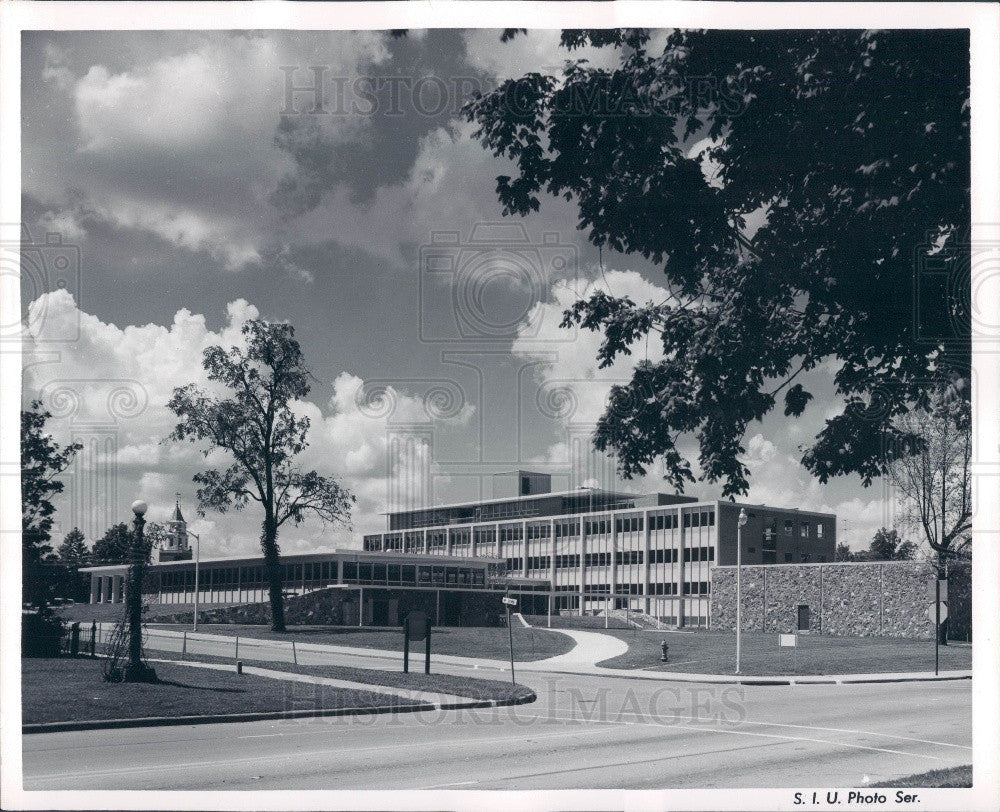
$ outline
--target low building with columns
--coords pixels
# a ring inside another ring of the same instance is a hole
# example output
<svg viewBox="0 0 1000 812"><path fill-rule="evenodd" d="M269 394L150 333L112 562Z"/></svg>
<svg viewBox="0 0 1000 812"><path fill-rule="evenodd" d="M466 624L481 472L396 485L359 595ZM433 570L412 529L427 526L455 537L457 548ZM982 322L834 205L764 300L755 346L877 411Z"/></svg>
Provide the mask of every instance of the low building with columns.
<svg viewBox="0 0 1000 812"><path fill-rule="evenodd" d="M360 619L380 625L396 623L399 591L433 591L443 622L462 622L462 593L507 592L520 596L519 610L528 615L552 612L592 614L621 609L644 613L670 626L710 627L713 568L737 563L738 515L743 508L749 517L742 533L742 562L747 565L833 562L836 545L836 517L831 514L658 493L640 495L593 488L551 493L549 475L519 470L499 477L496 498L386 513L387 532L364 535L361 550L283 555L285 593L296 597L332 587L365 588ZM266 602L266 575L262 556L192 561L178 502L171 525L177 543L149 569L148 599L159 604L193 604L197 568L199 606ZM84 568L91 576L91 603L122 601L126 565Z"/></svg>

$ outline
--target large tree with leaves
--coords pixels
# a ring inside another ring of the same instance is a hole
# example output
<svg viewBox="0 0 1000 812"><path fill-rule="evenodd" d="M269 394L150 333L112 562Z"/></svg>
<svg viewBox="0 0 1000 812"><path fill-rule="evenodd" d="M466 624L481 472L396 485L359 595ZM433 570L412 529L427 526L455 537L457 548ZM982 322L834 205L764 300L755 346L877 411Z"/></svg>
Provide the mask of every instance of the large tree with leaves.
<svg viewBox="0 0 1000 812"><path fill-rule="evenodd" d="M84 534L75 526L65 537L63 541L59 546L57 552L59 562L67 567L76 568L87 566L91 552L86 545Z"/></svg>
<svg viewBox="0 0 1000 812"><path fill-rule="evenodd" d="M28 409L21 411L21 483L22 505L22 556L25 564L36 564L51 557L53 547L49 544L55 509L51 499L64 491L63 482L57 478L70 464L75 455L83 446L78 442L61 447L44 428L51 415L39 400L34 400Z"/></svg>
<svg viewBox="0 0 1000 812"><path fill-rule="evenodd" d="M665 477L678 489L694 479L690 463L677 448L680 435L697 437L702 476L733 496L749 489L742 442L748 426L782 404L786 415L799 416L813 396L795 378L823 363L832 362L836 390L846 404L803 451L802 462L819 479L856 472L866 484L887 471L887 450L902 456L918 451L922 440L895 421L913 407L925 406L932 382L953 381L968 399L968 262L970 234L969 41L968 31L673 31L655 52L647 30L564 30L561 44L571 52L582 45L616 50L616 65L609 69L570 59L560 75L528 74L472 101L465 109L483 146L514 163L517 175L497 177L497 193L507 216L537 211L542 194L561 196L578 204L579 224L595 246L642 257L663 268L668 294L659 302L636 302L601 290L566 311L564 324L603 332L599 363L608 367L643 339L662 342L664 360L638 362L628 385L615 386L594 434L597 448L615 451L623 476L642 475L657 457L665 462Z"/></svg>
<svg viewBox="0 0 1000 812"><path fill-rule="evenodd" d="M235 462L224 470L212 469L197 473L199 512L241 510L251 502L259 503L264 513L260 539L268 579L273 630L285 631L282 585L283 569L279 559L278 532L289 521L297 525L311 513L326 522L347 524L355 498L333 478L302 470L296 459L307 446L308 417L298 417L292 407L309 393L308 373L292 325L249 319L241 329L246 344L228 349L215 345L204 350L203 363L209 379L227 390L224 396L209 394L194 384L175 389L168 405L180 419L170 437L176 441L204 442L206 456L214 449L225 449Z"/></svg>

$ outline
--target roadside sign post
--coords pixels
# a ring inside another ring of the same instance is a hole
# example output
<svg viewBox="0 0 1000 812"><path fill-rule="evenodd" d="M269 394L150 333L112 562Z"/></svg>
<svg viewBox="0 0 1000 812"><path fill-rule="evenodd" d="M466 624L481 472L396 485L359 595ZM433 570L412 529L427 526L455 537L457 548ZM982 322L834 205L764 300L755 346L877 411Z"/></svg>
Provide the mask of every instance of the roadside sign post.
<svg viewBox="0 0 1000 812"><path fill-rule="evenodd" d="M932 595L933 603L927 608L927 618L933 625L933 629L935 645L935 676L939 674L939 654L941 630L941 625L948 619L947 590L947 581L940 579L935 579Z"/></svg>
<svg viewBox="0 0 1000 812"><path fill-rule="evenodd" d="M779 634L779 665L780 663L780 649L786 647L793 647L793 669L797 674L797 659L798 635L794 633L788 634L781 633L783 634Z"/></svg>
<svg viewBox="0 0 1000 812"><path fill-rule="evenodd" d="M430 648L431 626L430 618L426 612L415 610L408 613L403 621L404 637L404 652L403 669L404 673L409 673L409 650L411 641L418 642L425 639L425 674L430 674Z"/></svg>
<svg viewBox="0 0 1000 812"><path fill-rule="evenodd" d="M512 684L515 684L514 660L513 651L511 615L511 607L517 605L517 600L509 597L509 586L507 592L502 601L506 609L506 616L508 631Z"/></svg>
<svg viewBox="0 0 1000 812"><path fill-rule="evenodd" d="M409 624L404 620L403 624L404 632L404 649L403 670L404 674L409 672Z"/></svg>

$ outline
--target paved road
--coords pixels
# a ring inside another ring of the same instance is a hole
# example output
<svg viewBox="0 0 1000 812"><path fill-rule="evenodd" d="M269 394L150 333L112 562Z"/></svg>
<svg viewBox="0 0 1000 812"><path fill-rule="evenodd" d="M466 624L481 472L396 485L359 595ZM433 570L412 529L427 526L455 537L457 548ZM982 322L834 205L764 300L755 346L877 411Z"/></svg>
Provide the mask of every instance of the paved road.
<svg viewBox="0 0 1000 812"><path fill-rule="evenodd" d="M429 712L408 715L40 734L24 737L25 789L414 789L418 788L503 789L850 786L971 762L971 694L969 681L863 685L737 686L668 684L610 676L560 675L526 671L517 678L539 692L539 702L514 708Z"/></svg>

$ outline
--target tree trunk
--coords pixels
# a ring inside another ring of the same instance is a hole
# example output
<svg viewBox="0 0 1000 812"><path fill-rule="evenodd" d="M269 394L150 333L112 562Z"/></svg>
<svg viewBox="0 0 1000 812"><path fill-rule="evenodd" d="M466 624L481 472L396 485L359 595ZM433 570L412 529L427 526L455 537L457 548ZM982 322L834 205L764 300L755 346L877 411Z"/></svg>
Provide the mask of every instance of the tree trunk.
<svg viewBox="0 0 1000 812"><path fill-rule="evenodd" d="M262 527L261 544L269 586L269 598L272 614L272 632L286 632L283 599L283 566L280 562L277 541L277 525L270 517L266 517Z"/></svg>

